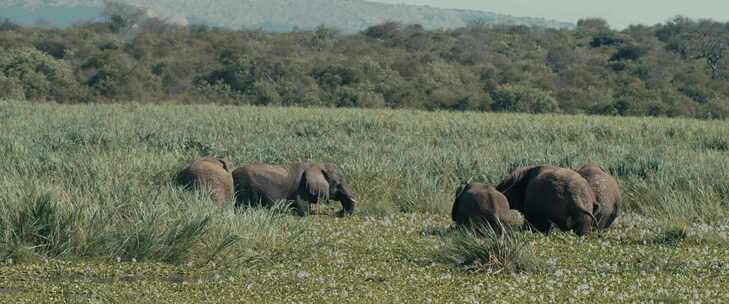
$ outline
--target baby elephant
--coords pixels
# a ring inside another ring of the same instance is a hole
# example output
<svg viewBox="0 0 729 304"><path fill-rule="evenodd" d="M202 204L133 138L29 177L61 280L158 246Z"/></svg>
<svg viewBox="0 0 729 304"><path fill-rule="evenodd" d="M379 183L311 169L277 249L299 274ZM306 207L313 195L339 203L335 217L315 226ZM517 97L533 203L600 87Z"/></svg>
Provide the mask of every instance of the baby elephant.
<svg viewBox="0 0 729 304"><path fill-rule="evenodd" d="M292 206L300 216L308 215L311 211L311 204L317 203L319 199L326 200L333 199L341 202L343 209L339 212L340 216L353 213L356 201L352 193L345 184L344 180L338 173L337 167L332 164L295 163L288 166L277 166L262 164L254 164L238 168L233 172L236 194L236 206L247 205L261 203L269 206L278 201L293 201Z"/></svg>
<svg viewBox="0 0 729 304"><path fill-rule="evenodd" d="M452 212L452 218L455 223L459 225L477 225L479 226L487 224L496 232L502 231L502 227L507 227L515 224L517 216L513 215L517 211L511 211L506 197L492 186L479 183L469 183L460 186L457 190Z"/></svg>
<svg viewBox="0 0 729 304"><path fill-rule="evenodd" d="M597 228L601 230L610 227L613 222L618 216L621 202L621 195L619 187L614 178L597 165L591 164L585 164L575 169L579 174L585 178L590 185L596 198L596 203L593 209L593 213L598 223Z"/></svg>
<svg viewBox="0 0 729 304"><path fill-rule="evenodd" d="M182 185L191 190L196 189L203 190L209 192L215 202L222 203L231 202L233 193L233 181L229 165L223 160L214 156L209 156L200 159L194 160L190 166L178 173L177 178L177 182Z"/></svg>

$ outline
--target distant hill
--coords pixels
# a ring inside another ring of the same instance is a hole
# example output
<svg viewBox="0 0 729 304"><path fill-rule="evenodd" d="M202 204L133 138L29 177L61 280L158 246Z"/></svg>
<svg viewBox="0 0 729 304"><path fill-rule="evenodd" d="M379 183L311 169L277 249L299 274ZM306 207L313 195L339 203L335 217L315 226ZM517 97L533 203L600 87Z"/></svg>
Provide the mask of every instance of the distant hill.
<svg viewBox="0 0 729 304"><path fill-rule="evenodd" d="M451 28L463 27L474 21L490 24L530 25L557 28L570 28L575 26L571 23L529 17L517 17L489 12L470 10L442 9L424 6L386 4L360 0L221 0L217 1L185 0L119 0L118 2L153 9L163 15L182 16L192 23L202 23L233 28L261 28L267 31L290 31L294 29L311 29L323 24L336 28L346 33L361 31L369 26L387 21L395 21L408 24L422 24L426 29ZM0 5L0 18L9 18L13 21L23 24L29 24L39 21L67 27L76 22L97 18L103 10L103 2L99 0L5 0Z"/></svg>

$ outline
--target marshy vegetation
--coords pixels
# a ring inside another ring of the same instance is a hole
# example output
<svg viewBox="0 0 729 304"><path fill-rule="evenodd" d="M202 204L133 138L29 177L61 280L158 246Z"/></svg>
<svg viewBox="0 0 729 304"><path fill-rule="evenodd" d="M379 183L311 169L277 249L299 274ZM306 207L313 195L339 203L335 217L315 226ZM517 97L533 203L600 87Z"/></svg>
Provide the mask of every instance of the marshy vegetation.
<svg viewBox="0 0 729 304"><path fill-rule="evenodd" d="M673 119L371 110L279 108L240 106L106 105L67 106L0 101L0 270L0 302L45 301L107 302L112 299L144 302L187 301L341 302L432 302L504 299L511 301L668 301L726 301L729 272L729 153L723 148L729 128L725 122ZM583 162L599 163L616 177L622 189L625 211L610 230L584 238L560 231L547 236L522 230L496 237L448 228L454 188L465 179L494 184L519 165L548 163L572 168ZM174 184L174 175L196 157L219 154L235 166L256 162L280 164L297 161L336 162L360 201L355 216L335 218L336 204L318 206L317 216L294 217L283 208L238 210L221 208L203 193L189 192Z"/></svg>

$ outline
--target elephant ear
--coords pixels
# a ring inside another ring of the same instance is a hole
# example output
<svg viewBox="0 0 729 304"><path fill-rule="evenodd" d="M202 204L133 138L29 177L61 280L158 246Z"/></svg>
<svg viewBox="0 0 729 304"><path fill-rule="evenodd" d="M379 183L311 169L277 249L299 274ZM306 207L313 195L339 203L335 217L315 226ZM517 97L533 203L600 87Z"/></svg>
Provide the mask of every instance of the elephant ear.
<svg viewBox="0 0 729 304"><path fill-rule="evenodd" d="M320 198L328 200L330 191L329 188L330 186L325 175L326 173L322 170L318 168L311 168L304 171L302 175L301 182L301 186L305 191L312 199L316 198Z"/></svg>

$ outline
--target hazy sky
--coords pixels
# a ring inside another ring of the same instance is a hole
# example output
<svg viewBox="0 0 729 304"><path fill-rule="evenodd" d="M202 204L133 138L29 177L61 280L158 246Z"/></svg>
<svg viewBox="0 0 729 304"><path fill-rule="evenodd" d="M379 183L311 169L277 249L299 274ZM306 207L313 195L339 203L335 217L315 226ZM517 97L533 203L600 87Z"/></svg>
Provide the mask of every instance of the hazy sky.
<svg viewBox="0 0 729 304"><path fill-rule="evenodd" d="M654 24L666 21L676 15L683 15L695 18L711 18L716 20L729 21L729 0L373 0L378 2L429 5L434 7L475 9L520 16L541 17L575 22L582 17L601 17L606 19L613 27L622 28L630 24Z"/></svg>

